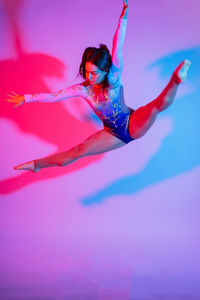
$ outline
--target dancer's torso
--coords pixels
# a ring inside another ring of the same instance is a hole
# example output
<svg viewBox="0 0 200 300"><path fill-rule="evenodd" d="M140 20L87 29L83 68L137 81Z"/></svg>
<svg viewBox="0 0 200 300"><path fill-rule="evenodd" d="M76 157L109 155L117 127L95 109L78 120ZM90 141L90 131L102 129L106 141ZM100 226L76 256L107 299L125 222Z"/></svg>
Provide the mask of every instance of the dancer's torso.
<svg viewBox="0 0 200 300"><path fill-rule="evenodd" d="M103 93L103 89L94 89L90 86L89 85L84 87L84 97L95 113L100 119L104 124L105 127L116 127L117 124L119 124L123 123L125 119L130 112L130 110L126 105L124 99L123 86L120 84L113 86L104 90L104 92Z"/></svg>

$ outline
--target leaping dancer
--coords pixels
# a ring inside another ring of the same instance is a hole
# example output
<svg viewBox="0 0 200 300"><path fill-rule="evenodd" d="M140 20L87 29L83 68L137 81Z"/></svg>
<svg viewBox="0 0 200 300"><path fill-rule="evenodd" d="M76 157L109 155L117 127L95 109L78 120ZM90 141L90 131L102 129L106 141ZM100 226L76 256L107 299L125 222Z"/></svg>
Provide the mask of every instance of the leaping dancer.
<svg viewBox="0 0 200 300"><path fill-rule="evenodd" d="M146 105L139 108L137 110L127 107L124 100L123 89L121 78L123 66L122 51L126 31L128 10L128 0L123 0L123 8L113 40L112 51L111 56L106 45L100 44L100 48L92 47L86 48L83 54L79 72L84 79L82 83L74 85L53 93L44 93L29 95L19 95L14 92L9 96L8 102L13 102L17 106L27 103L37 101L50 103L74 97L83 97L103 123L104 129L97 132L78 145L69 150L42 158L33 160L16 166L14 169L19 170L30 170L36 173L42 168L57 166L65 166L75 161L80 158L91 155L95 155L113 150L121 147L132 141L141 137L148 131L156 119L157 115L171 105L175 97L179 84L185 81L191 64L190 60L184 60L175 70L169 82L165 88L157 98Z"/></svg>

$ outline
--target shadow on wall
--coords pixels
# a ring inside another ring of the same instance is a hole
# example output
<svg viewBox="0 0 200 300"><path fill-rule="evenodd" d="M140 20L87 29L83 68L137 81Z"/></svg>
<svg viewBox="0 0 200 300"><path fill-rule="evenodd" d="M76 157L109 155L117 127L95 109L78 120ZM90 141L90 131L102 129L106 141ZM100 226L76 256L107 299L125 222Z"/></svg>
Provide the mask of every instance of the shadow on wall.
<svg viewBox="0 0 200 300"><path fill-rule="evenodd" d="M100 203L107 198L118 195L132 195L150 186L188 171L196 167L200 164L200 144L199 137L200 123L199 119L200 103L199 99L200 97L200 76L199 72L200 66L200 47L199 47L174 53L157 61L148 67L148 71L156 67L160 69L160 76L165 78L169 76L171 68L168 66L176 66L178 62L186 58L190 59L192 61L192 65L187 82L193 87L191 93L185 96L181 96L179 100L174 102L171 107L160 115L160 116L168 114L173 118L173 132L163 140L161 147L157 153L153 156L143 170L136 174L122 178L103 188L93 195L81 199L82 205L91 205L95 203Z"/></svg>
<svg viewBox="0 0 200 300"><path fill-rule="evenodd" d="M6 15L10 27L15 49L16 59L9 59L0 61L0 79L1 85L0 100L0 118L6 118L16 123L22 132L39 137L40 139L55 145L59 152L69 149L83 140L96 131L95 124L88 120L83 123L74 118L71 114L68 113L61 102L51 104L39 103L32 103L13 109L13 105L4 101L7 93L14 91L19 94L46 93L51 92L45 83L45 78L51 78L63 79L64 75L65 65L57 58L41 53L27 53L24 49L22 41L23 32L19 26L19 14L24 4L24 0L9 0L3 0ZM0 193L3 194L9 193L19 189L28 184L34 182L52 178L75 171L89 164L102 158L102 154L98 156L92 156L74 163L66 168L50 168L36 175L30 172L18 173L16 177L0 181ZM69 138L66 139L66 132ZM37 157L33 157L35 160Z"/></svg>

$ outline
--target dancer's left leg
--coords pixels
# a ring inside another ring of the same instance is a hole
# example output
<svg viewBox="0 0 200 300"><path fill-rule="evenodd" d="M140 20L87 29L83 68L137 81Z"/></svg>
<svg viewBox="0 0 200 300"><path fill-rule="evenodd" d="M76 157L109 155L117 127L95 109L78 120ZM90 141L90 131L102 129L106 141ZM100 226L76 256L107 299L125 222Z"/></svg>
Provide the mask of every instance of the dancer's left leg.
<svg viewBox="0 0 200 300"><path fill-rule="evenodd" d="M138 109L131 115L129 125L129 131L132 138L136 139L142 137L149 129L153 124L156 119L157 115L171 105L174 100L178 87L180 83L186 80L187 73L191 64L189 60L185 60L177 67L172 76L168 84L162 92L157 98L146 105Z"/></svg>
<svg viewBox="0 0 200 300"><path fill-rule="evenodd" d="M94 155L104 153L121 147L127 144L121 140L103 129L98 131L89 137L84 141L80 144L66 151L59 153L54 154L43 158L24 163L15 167L16 170L29 170L34 172L38 172L42 168L57 166L63 167L74 162L78 159L85 156Z"/></svg>

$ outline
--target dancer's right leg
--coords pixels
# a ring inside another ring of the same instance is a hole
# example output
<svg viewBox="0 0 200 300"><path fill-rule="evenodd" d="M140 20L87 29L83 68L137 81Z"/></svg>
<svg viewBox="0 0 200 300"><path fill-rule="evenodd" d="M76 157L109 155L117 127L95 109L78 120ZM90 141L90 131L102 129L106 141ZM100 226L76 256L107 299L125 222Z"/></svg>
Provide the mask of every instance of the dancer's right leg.
<svg viewBox="0 0 200 300"><path fill-rule="evenodd" d="M129 124L129 129L131 137L135 139L142 137L149 129L153 124L156 119L157 115L171 105L174 100L179 84L180 83L186 80L188 70L191 64L189 60L185 60L177 67L172 76L169 82L165 88L157 98L146 105L136 110L131 116Z"/></svg>

